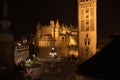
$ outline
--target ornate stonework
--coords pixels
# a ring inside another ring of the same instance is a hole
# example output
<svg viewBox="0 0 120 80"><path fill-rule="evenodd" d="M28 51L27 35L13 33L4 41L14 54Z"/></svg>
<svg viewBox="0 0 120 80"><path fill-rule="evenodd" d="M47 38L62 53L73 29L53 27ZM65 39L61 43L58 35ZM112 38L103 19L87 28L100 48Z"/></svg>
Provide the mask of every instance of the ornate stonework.
<svg viewBox="0 0 120 80"><path fill-rule="evenodd" d="M80 61L84 61L86 60L92 56L96 53L97 37L97 17L96 13L97 15L97 9L96 11L97 7L97 1L95 0L78 0L78 27L79 31L78 29L79 41L79 45L78 43L79 47L79 54L78 54L80 59L82 60Z"/></svg>
<svg viewBox="0 0 120 80"><path fill-rule="evenodd" d="M66 57L64 56L69 56L73 54L73 55L78 56L78 52L77 41L78 40L77 33L77 28L75 28L72 26L68 26L60 25L57 19L56 24L54 21L50 21L50 24L47 26L43 26L38 23L36 33L36 44L39 48L39 56L42 57L50 57L49 53L52 48L56 48L55 49L59 56Z"/></svg>

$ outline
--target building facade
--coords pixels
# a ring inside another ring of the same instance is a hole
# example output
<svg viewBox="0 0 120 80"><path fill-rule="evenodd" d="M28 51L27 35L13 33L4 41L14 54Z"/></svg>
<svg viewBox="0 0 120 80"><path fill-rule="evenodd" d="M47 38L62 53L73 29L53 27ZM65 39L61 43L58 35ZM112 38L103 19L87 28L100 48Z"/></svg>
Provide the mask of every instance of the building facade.
<svg viewBox="0 0 120 80"><path fill-rule="evenodd" d="M21 44L21 42L17 42L15 43L14 52L14 63L17 65L22 62L27 60L28 58L29 60L29 46L26 41L24 44L24 40Z"/></svg>
<svg viewBox="0 0 120 80"><path fill-rule="evenodd" d="M96 53L97 37L97 14L96 16L97 10L96 11L97 7L97 0L78 0L78 29L79 41L78 46L79 44L79 58L83 61L84 61L92 56Z"/></svg>
<svg viewBox="0 0 120 80"><path fill-rule="evenodd" d="M35 43L39 48L39 57L50 57L49 52L50 54L51 49L54 48L56 52L59 56L65 57L66 56L73 55L78 56L77 41L77 28L76 28L72 26L68 26L60 25L58 21L58 19L55 23L55 21L50 21L50 24L47 26L41 26L39 22L37 26L36 33Z"/></svg>
<svg viewBox="0 0 120 80"><path fill-rule="evenodd" d="M50 25L46 26L41 26L38 22L36 33L36 45L42 49L39 49L40 54L48 54L51 48L54 47L59 54L63 56L67 56L73 54L79 57L81 61L85 61L86 60L92 56L96 53L97 43L97 0L78 0L78 28L73 28L70 26L59 25L59 23L57 20L56 23L54 21L50 21Z"/></svg>

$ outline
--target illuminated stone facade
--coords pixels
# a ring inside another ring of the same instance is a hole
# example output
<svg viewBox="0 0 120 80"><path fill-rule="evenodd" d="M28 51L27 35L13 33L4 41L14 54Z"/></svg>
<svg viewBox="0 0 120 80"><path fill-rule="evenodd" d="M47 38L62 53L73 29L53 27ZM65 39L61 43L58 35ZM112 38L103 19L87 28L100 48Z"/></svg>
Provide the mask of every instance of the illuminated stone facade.
<svg viewBox="0 0 120 80"><path fill-rule="evenodd" d="M50 21L50 25L46 26L41 26L40 23L38 23L36 32L36 36L35 43L39 48L39 56L42 57L50 57L50 55L49 54L51 49L54 48L55 48L55 50L58 54L58 55L63 57L68 56L74 54L72 55L78 56L77 39L78 41L77 37L78 39L77 34L77 29L72 26L69 26L59 25L59 23L57 20L56 23L54 21Z"/></svg>
<svg viewBox="0 0 120 80"><path fill-rule="evenodd" d="M29 46L27 42L27 40L23 40L22 42L15 42L14 51L14 63L17 65L22 62L27 61L25 60L29 59Z"/></svg>
<svg viewBox="0 0 120 80"><path fill-rule="evenodd" d="M97 37L97 14L96 16L97 10L96 12L97 6L97 0L78 0L78 28L79 32L78 30L79 34L78 32L79 38L79 54L78 54L80 59L83 61L84 61L92 56L96 53Z"/></svg>
<svg viewBox="0 0 120 80"><path fill-rule="evenodd" d="M56 23L54 21L50 21L50 25L46 26L41 26L38 22L36 33L36 45L41 48L39 50L40 55L43 56L42 54L49 56L49 53L52 47L55 47L56 50L59 55L63 56L67 56L73 54L79 57L82 62L86 60L92 56L96 53L97 39L97 7L97 1L95 0L78 0L78 28L76 29L70 27L72 26L69 26L59 25L59 22L57 20Z"/></svg>

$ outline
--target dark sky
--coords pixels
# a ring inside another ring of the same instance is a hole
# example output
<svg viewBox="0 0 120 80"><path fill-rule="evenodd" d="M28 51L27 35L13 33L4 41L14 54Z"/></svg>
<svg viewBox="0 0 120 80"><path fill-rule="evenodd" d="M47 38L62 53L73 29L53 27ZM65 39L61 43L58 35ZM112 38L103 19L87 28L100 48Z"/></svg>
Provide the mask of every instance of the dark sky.
<svg viewBox="0 0 120 80"><path fill-rule="evenodd" d="M77 0L7 0L8 2L9 16L13 24L12 24L15 34L20 36L24 35L28 33L35 33L36 26L38 21L40 21L40 23L44 25L49 23L50 20L56 20L58 19L61 24L65 24L67 25L71 24L77 27L78 23L77 14ZM119 34L120 32L120 17L119 0L98 0L97 16L98 22L97 21L98 26L97 29L98 34L98 38L102 38L107 37L113 34ZM3 1L5 0L0 0L0 18L2 15L2 11Z"/></svg>

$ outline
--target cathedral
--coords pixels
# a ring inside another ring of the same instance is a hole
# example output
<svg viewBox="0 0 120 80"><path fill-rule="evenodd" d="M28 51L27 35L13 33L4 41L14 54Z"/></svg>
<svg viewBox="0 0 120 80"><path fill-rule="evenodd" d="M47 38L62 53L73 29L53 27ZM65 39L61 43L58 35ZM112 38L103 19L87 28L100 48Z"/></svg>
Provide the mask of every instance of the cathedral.
<svg viewBox="0 0 120 80"><path fill-rule="evenodd" d="M39 57L50 57L49 52L50 54L51 49L54 48L56 53L60 56L64 57L67 56L73 55L78 56L78 47L77 43L78 39L78 29L75 27L71 25L71 26L60 25L58 19L55 23L55 21L50 21L50 24L47 26L43 26L39 24L41 23L38 23L36 31L36 44L39 48Z"/></svg>
<svg viewBox="0 0 120 80"><path fill-rule="evenodd" d="M68 26L60 25L58 19L55 23L55 21L50 21L50 24L47 26L42 26L38 21L38 24L36 30L36 36L35 43L39 48L39 56L42 57L48 57L50 52L52 48L54 48L56 53L60 56L65 57L65 56L69 56L73 55L79 58L80 58L81 61L85 61L86 60L92 56L96 53L97 39L97 0L78 0L78 27Z"/></svg>

